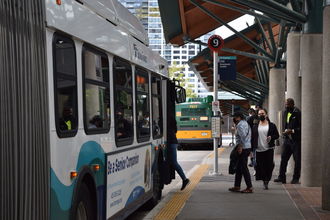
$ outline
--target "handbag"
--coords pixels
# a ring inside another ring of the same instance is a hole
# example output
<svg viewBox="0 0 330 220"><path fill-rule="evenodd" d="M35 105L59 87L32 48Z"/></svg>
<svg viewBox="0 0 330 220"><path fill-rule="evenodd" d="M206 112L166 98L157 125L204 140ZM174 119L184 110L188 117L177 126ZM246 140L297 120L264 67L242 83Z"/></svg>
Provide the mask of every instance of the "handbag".
<svg viewBox="0 0 330 220"><path fill-rule="evenodd" d="M236 173L238 162L239 155L237 151L237 149L238 145L236 145L232 150L230 154L229 172L229 174L233 174L232 175Z"/></svg>

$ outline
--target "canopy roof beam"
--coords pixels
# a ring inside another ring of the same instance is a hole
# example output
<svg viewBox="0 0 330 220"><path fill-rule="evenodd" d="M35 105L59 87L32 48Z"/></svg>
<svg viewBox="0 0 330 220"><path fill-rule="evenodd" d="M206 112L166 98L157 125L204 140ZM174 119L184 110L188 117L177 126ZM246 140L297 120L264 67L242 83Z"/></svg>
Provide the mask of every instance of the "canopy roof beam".
<svg viewBox="0 0 330 220"><path fill-rule="evenodd" d="M257 67L258 72L259 70L259 79L260 83L265 84L266 84L267 81L266 80L263 67L262 67L260 62L261 62L260 60L256 60L255 64Z"/></svg>
<svg viewBox="0 0 330 220"><path fill-rule="evenodd" d="M230 89L237 92L237 93L242 94L240 95L249 100L251 100L257 102L261 102L259 101L263 99L262 97L258 97L252 96L244 91L239 89L236 87L234 88L229 86L229 90Z"/></svg>
<svg viewBox="0 0 330 220"><path fill-rule="evenodd" d="M268 92L255 85L252 84L248 84L248 88L251 89L248 91L259 96L261 96L263 94L268 94ZM244 83L246 84L247 82L241 79L237 79L236 82L240 84L244 84ZM257 94L255 93L256 91L260 93L261 94Z"/></svg>
<svg viewBox="0 0 330 220"><path fill-rule="evenodd" d="M229 0L236 3L242 5L246 6L261 12L267 15L273 15L269 17L271 17L275 16L275 18L279 19L283 19L291 22L298 23L304 23L307 21L307 17L304 15L300 13L293 11L282 5L278 3L281 7L277 8L272 7L271 4L264 4L267 2L259 2L262 1L266 1L264 0L257 1L253 0Z"/></svg>
<svg viewBox="0 0 330 220"><path fill-rule="evenodd" d="M277 55L276 54L276 50L275 52L276 48L276 45L274 36L271 24L269 22L267 25L267 28L269 36L270 42L272 46L273 50L274 48L273 52L273 56Z"/></svg>
<svg viewBox="0 0 330 220"><path fill-rule="evenodd" d="M302 23L306 22L307 20L307 16L298 12L288 9L287 7L273 0L259 0L261 1L275 9L283 13L287 14L292 17L298 20Z"/></svg>
<svg viewBox="0 0 330 220"><path fill-rule="evenodd" d="M274 60L269 58L270 57L267 57L256 54L246 52L233 49L229 48L222 48L221 50L225 52L227 52L235 54L244 56L255 59L263 60L271 62L274 62Z"/></svg>
<svg viewBox="0 0 330 220"><path fill-rule="evenodd" d="M245 98L249 100L251 100L255 102L260 102L260 99L254 97L248 96L250 95L243 94L239 91L236 91L235 88L227 87L224 85L221 88L222 90L230 92L241 97Z"/></svg>
<svg viewBox="0 0 330 220"><path fill-rule="evenodd" d="M229 48L222 48L221 50L225 52L227 52L243 56L255 59L263 60L271 62L274 62L274 60L268 57L267 57L260 55L246 52L233 49ZM193 43L204 46L208 47L207 43L202 42L199 40L187 40L187 42Z"/></svg>
<svg viewBox="0 0 330 220"><path fill-rule="evenodd" d="M234 90L232 90L229 88L228 88L224 85L222 85L221 89L225 91L229 92L235 95L239 96L243 98L248 98L243 95ZM254 98L253 101L255 101Z"/></svg>
<svg viewBox="0 0 330 220"><path fill-rule="evenodd" d="M256 73L256 77L257 75L258 82L263 84L263 82L259 67L255 62L254 66Z"/></svg>
<svg viewBox="0 0 330 220"><path fill-rule="evenodd" d="M286 41L288 33L289 33L290 27L287 26L285 21L281 21L279 37L278 44L278 48L276 52L277 52L275 58L275 65L276 67L280 67L281 65L281 59L284 52L285 50L286 52Z"/></svg>
<svg viewBox="0 0 330 220"><path fill-rule="evenodd" d="M269 69L269 63L261 60L262 65L264 66L264 71L265 69L264 74L264 76L266 81L265 85L266 83L268 86L269 80L269 76L268 75L270 70Z"/></svg>
<svg viewBox="0 0 330 220"><path fill-rule="evenodd" d="M244 93L256 98L258 98L262 97L261 93L260 95L255 93L256 90L252 89L254 88L249 87L245 84L240 83L234 80L233 81L229 81L228 80L227 85L230 84L235 85L235 88L236 86L238 90L244 91ZM225 85L227 84L225 83L224 83ZM258 92L260 92L259 90Z"/></svg>
<svg viewBox="0 0 330 220"><path fill-rule="evenodd" d="M290 0L291 5L294 11L301 12L302 9L301 6L300 6L298 1L296 0Z"/></svg>
<svg viewBox="0 0 330 220"><path fill-rule="evenodd" d="M220 23L225 26L232 31L238 36L242 39L248 44L254 48L261 53L273 60L276 58L272 55L268 53L262 48L261 48L254 42L248 38L243 34L237 31L221 19L217 16L215 15L211 12L206 9L206 8L199 4L194 0L190 0L190 2L200 9L205 13Z"/></svg>
<svg viewBox="0 0 330 220"><path fill-rule="evenodd" d="M182 29L184 36L186 36L188 32L187 33L187 28L185 16L184 9L183 1L179 0L179 8L181 16L180 17L181 19Z"/></svg>
<svg viewBox="0 0 330 220"><path fill-rule="evenodd" d="M203 1L208 2L218 6L240 12L244 14L248 14L255 17L269 22L280 23L280 19L274 18L269 17L255 12L252 10L248 10L244 9L221 2L213 0L205 0Z"/></svg>
<svg viewBox="0 0 330 220"><path fill-rule="evenodd" d="M264 66L262 61L258 61L257 59L256 63L257 61L257 64L259 67L261 74L262 78L262 82L263 84L267 84L267 80L265 66Z"/></svg>
<svg viewBox="0 0 330 220"><path fill-rule="evenodd" d="M266 35L265 31L263 27L263 26L258 18L255 18L259 27L261 33L263 38L272 54L274 55L274 53L275 47L274 49L270 42Z"/></svg>
<svg viewBox="0 0 330 220"><path fill-rule="evenodd" d="M251 79L247 77L242 74L238 73L237 75L238 77L236 78L240 78L252 84L254 84L259 87L265 90L268 90L268 86L266 84L260 83L255 80Z"/></svg>

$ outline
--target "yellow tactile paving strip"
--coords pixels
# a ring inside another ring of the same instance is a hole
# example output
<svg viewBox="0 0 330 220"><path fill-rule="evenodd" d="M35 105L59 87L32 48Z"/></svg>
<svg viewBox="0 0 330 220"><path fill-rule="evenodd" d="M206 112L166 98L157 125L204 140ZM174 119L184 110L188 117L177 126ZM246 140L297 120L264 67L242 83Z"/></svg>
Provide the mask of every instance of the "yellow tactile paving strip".
<svg viewBox="0 0 330 220"><path fill-rule="evenodd" d="M208 169L209 165L205 164L201 164L198 169L194 172L192 176L189 178L191 182L190 183L184 191L180 192L176 192L172 198L160 211L154 218L154 220L174 220L179 213L182 208L187 200L190 196L193 190L197 185L204 174Z"/></svg>
<svg viewBox="0 0 330 220"><path fill-rule="evenodd" d="M224 148L218 148L218 156L226 149ZM214 152L213 152L207 157L209 158L214 157Z"/></svg>
<svg viewBox="0 0 330 220"><path fill-rule="evenodd" d="M156 220L174 220L179 213L183 207L185 203L189 198L192 192L206 172L208 170L209 166L208 164L201 164L193 174L189 178L191 182L190 183L184 191L179 191L174 194L170 201L166 203L166 204L160 211L153 219ZM224 150L224 148L219 148L218 150L219 156ZM207 157L214 157L214 152Z"/></svg>

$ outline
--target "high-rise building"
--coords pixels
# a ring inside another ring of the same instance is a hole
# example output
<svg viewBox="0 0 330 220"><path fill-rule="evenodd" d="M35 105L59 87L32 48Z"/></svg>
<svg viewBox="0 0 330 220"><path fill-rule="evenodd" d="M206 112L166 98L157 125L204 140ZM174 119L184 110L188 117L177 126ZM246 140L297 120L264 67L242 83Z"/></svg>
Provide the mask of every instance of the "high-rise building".
<svg viewBox="0 0 330 220"><path fill-rule="evenodd" d="M148 29L148 0L117 0L123 5L140 20L146 30Z"/></svg>
<svg viewBox="0 0 330 220"><path fill-rule="evenodd" d="M158 4L158 0L119 0L121 3L140 19L141 22L144 26L148 34L149 40L149 46L153 51L158 52L161 56L167 60L170 66L176 66L180 67L183 74L185 78L186 84L186 88L191 90L194 94L200 97L204 97L208 94L205 88L192 71L187 64L187 61L194 56L197 55L200 50L205 48L198 45L189 43L184 45L180 47L175 47L170 45L166 45ZM201 41L206 42L211 34L213 34L213 32L200 38Z"/></svg>

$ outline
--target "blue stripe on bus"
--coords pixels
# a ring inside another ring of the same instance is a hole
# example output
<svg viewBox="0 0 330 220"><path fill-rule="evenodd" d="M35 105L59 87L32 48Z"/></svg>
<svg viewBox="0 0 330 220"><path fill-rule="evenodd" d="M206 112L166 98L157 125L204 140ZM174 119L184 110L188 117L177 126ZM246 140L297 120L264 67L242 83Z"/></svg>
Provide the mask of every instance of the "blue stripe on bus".
<svg viewBox="0 0 330 220"><path fill-rule="evenodd" d="M125 205L126 206L128 205L139 198L139 197L145 193L145 189L144 188L140 186L136 186L133 190L128 198L128 199Z"/></svg>
<svg viewBox="0 0 330 220"><path fill-rule="evenodd" d="M61 220L68 219L71 206L73 193L76 182L75 179L71 185L67 186L60 182L53 169L50 170L51 176L51 208L52 206L51 212L52 212L51 216L61 216ZM99 195L104 193L104 186L105 158L105 154L102 148L99 144L94 141L89 141L82 145L79 154L76 170L79 171L84 165L100 164L100 169L95 175L95 180ZM104 198L98 196L98 199L104 200ZM67 174L70 175L70 173Z"/></svg>

